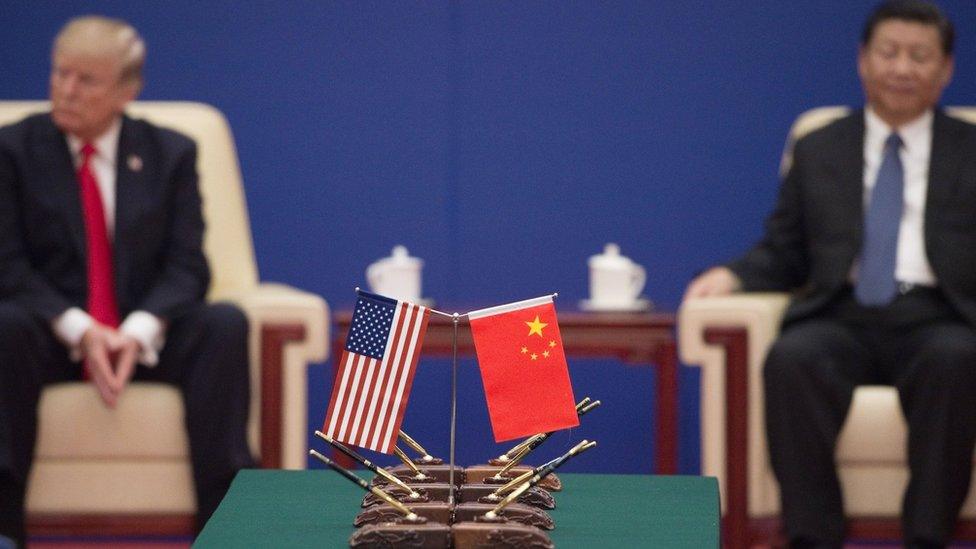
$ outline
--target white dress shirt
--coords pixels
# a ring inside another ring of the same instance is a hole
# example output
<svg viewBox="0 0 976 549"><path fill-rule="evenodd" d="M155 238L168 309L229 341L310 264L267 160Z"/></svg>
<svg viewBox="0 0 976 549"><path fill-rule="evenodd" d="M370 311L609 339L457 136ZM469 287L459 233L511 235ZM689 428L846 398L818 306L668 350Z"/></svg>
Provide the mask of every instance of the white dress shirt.
<svg viewBox="0 0 976 549"><path fill-rule="evenodd" d="M899 229L895 274L896 281L917 285L936 286L938 281L927 259L924 237L924 220L932 139L933 110L929 110L917 119L899 128L897 132L904 144L899 153L904 175L904 206ZM893 130L868 107L865 110L864 167L863 173L864 203L866 211L882 160L886 140Z"/></svg>
<svg viewBox="0 0 976 549"><path fill-rule="evenodd" d="M96 150L90 160L90 166L96 178L103 205L109 238L113 240L115 225L116 183L118 160L118 148L121 126L121 119L117 119L105 133L92 142ZM120 332L133 338L139 343L140 351L139 362L147 366L155 366L158 362L158 354L164 345L165 327L161 319L145 311L133 311L124 320L119 328ZM82 356L81 341L85 333L95 321L87 312L77 307L72 307L53 320L52 328L57 337L67 345L70 351L72 360L80 360ZM69 134L67 140L76 171L80 168L83 159L80 151L84 143L78 138Z"/></svg>

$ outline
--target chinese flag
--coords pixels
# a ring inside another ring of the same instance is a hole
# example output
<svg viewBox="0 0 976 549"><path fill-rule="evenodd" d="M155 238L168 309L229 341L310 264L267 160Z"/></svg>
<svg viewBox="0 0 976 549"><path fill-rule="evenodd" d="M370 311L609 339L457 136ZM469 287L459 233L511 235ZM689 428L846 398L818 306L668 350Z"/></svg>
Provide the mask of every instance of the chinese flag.
<svg viewBox="0 0 976 549"><path fill-rule="evenodd" d="M468 314L486 395L495 441L500 442L535 434L577 426L579 422L552 297L547 296L472 312Z"/></svg>

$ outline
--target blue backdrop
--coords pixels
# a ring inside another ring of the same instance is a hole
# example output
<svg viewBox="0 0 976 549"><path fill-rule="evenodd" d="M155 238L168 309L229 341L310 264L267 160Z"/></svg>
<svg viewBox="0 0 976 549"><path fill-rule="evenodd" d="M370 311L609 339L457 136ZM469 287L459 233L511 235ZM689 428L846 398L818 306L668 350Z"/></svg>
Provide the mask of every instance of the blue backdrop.
<svg viewBox="0 0 976 549"><path fill-rule="evenodd" d="M226 113L237 139L262 279L285 282L322 294L335 309L351 307L354 286L364 286L364 267L400 242L425 260L424 289L442 308L461 311L559 291L558 308L574 308L587 291L586 259L611 240L648 269L647 295L663 310L677 307L684 285L695 272L740 252L757 237L775 195L779 155L790 121L804 109L827 104L861 104L854 54L862 23L873 2L844 0L661 1L655 2L259 2L174 0L165 2L3 1L0 5L0 99L45 98L50 40L68 17L89 12L125 18L142 31L149 47L145 99L197 100L213 104ZM652 371L589 359L571 363L575 392L605 401L577 432L560 434L547 455L585 436L601 443L570 468L644 473L652 469ZM443 361L423 361L405 427L439 454L447 454L448 369ZM468 360L461 367L460 461L477 462L494 452L476 365ZM958 28L957 77L944 96L946 105L976 102L976 1L944 0L942 4ZM698 472L697 374L682 373L681 469ZM323 364L311 371L311 424L320 424L329 386Z"/></svg>

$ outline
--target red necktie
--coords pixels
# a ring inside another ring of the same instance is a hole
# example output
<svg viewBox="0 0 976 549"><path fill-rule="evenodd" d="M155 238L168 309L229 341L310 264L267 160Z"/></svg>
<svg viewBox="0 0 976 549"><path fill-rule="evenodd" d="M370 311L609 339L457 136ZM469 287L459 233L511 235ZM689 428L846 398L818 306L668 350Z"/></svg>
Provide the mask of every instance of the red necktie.
<svg viewBox="0 0 976 549"><path fill-rule="evenodd" d="M91 166L91 157L97 150L89 143L85 143L81 149L82 161L78 174L87 240L87 267L88 291L87 310L90 316L100 323L113 327L119 327L119 315L114 286L112 250L107 231L104 208L97 181Z"/></svg>

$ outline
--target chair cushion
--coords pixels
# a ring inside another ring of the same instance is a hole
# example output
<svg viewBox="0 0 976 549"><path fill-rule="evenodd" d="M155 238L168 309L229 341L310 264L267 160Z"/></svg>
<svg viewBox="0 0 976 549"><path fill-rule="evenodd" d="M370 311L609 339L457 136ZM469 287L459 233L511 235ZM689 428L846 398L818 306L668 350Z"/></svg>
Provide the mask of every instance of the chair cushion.
<svg viewBox="0 0 976 549"><path fill-rule="evenodd" d="M848 418L839 438L837 450L837 459L839 464L852 463L874 464L882 466L906 463L907 426L899 404L897 391L893 387L881 386L863 386L856 389Z"/></svg>
<svg viewBox="0 0 976 549"><path fill-rule="evenodd" d="M175 387L163 383L133 382L122 394L115 409L105 407L91 383L72 382L52 385L43 390L39 406L39 429L36 456L38 460L49 459L126 458L150 459L157 458L168 460L186 458L189 454L184 424L184 411L182 397Z"/></svg>
<svg viewBox="0 0 976 549"><path fill-rule="evenodd" d="M900 405L897 391L891 386L864 386L856 389L850 413L840 436L836 455L842 481L845 509L850 516L897 516L900 512L903 492L908 483L907 458L907 427ZM976 481L971 486L961 516L968 518L976 517Z"/></svg>
<svg viewBox="0 0 976 549"><path fill-rule="evenodd" d="M196 508L191 467L186 459L148 461L119 459L67 460L48 460L36 461L29 483L26 506L29 513L59 514L64 513L103 514L141 514L194 513Z"/></svg>

